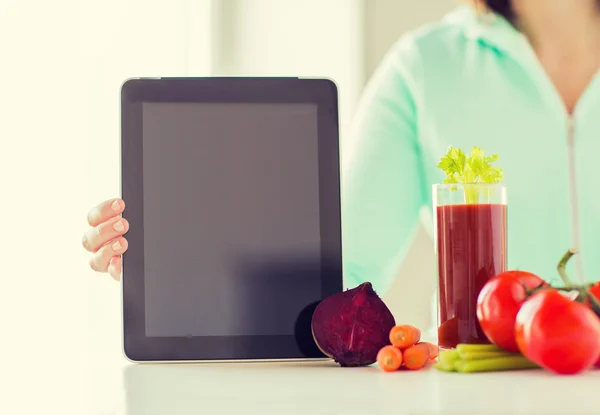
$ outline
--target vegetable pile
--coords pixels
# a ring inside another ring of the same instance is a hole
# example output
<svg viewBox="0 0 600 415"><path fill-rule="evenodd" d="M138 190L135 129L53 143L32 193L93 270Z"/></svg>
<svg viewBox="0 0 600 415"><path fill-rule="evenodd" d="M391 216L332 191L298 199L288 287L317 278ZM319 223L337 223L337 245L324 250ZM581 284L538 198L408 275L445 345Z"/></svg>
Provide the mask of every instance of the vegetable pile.
<svg viewBox="0 0 600 415"><path fill-rule="evenodd" d="M385 372L394 372L402 369L419 370L436 361L433 367L441 371L467 373L514 370L543 369L562 375L574 375L588 370L594 366L600 367L600 284L573 285L564 269L576 250L569 250L559 262L558 271L564 283L562 287L552 286L533 273L519 270L506 271L490 279L479 293L476 314L483 331L491 344L459 344L456 349L439 351L437 346L421 340L421 331L412 325L397 325L390 311L368 282L323 300L315 310L311 320L314 340L323 353L332 358L342 367L377 365Z"/></svg>
<svg viewBox="0 0 600 415"><path fill-rule="evenodd" d="M565 270L568 261L577 251L569 250L559 262L558 271L564 283L562 287L552 286L536 275L529 272L516 270L504 272L490 279L479 293L477 305L477 316L484 333L493 345L460 345L456 350L441 352L440 361L435 367L440 370L466 372L524 369L538 367L563 375L573 375L586 371L594 366L600 367L600 283L579 286L573 285Z"/></svg>
<svg viewBox="0 0 600 415"><path fill-rule="evenodd" d="M371 283L365 282L359 286L331 296L323 300L316 308L313 314L311 323L313 335L316 344L325 355L331 358L342 367L354 367L367 366L376 363L386 372L402 369L417 370L425 367L427 363L436 359L438 355L438 347L430 343L421 342L421 331L412 325L397 325L391 312L374 290Z"/></svg>
<svg viewBox="0 0 600 415"><path fill-rule="evenodd" d="M512 270L500 273L487 281L477 296L476 316L482 331L491 344L458 344L456 349L439 351L436 345L421 341L421 331L412 325L396 325L393 315L368 282L324 300L317 306L312 318L312 329L314 340L322 352L333 359L342 367L365 366L376 363L384 372L393 372L401 369L418 370L437 360L433 367L441 371L465 373L511 370L542 369L561 375L575 375L600 366L600 283L574 285L566 272L567 263L577 251L569 250L559 261L557 269L562 281L562 286L551 285L534 273L521 270ZM498 155L487 156L476 146L468 156L461 150L451 147L438 165L446 174L445 183L498 183L503 177L502 169L492 166ZM487 192L491 189L473 187L465 190L466 203L477 203L481 192Z"/></svg>
<svg viewBox="0 0 600 415"><path fill-rule="evenodd" d="M516 270L504 272L490 279L481 290L477 298L476 314L479 325L492 346L459 345L457 350L440 352L440 361L435 367L441 370L465 372L488 370L503 370L536 367L540 367L558 374L575 374L583 372L594 366L600 367L600 283L573 285L565 270L567 263L577 251L569 250L558 263L558 271L564 286L552 286L531 272ZM504 178L502 169L492 166L498 159L497 155L486 156L480 148L474 146L470 155L457 148L450 147L437 166L446 174L446 184L465 183L497 183ZM474 187L465 190L466 203L477 203L481 189Z"/></svg>
<svg viewBox="0 0 600 415"><path fill-rule="evenodd" d="M438 355L438 347L428 342L421 342L421 331L417 328L411 325L397 325L390 330L389 337L389 344L381 348L377 355L377 362L381 369L386 372L392 372L404 368L411 370L418 370L423 368L430 362L436 359Z"/></svg>

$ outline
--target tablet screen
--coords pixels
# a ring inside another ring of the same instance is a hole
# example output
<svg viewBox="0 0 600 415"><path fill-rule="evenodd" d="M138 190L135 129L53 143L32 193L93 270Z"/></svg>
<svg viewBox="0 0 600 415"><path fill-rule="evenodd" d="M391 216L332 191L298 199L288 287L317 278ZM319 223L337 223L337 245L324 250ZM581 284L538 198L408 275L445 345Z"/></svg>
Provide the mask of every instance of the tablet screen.
<svg viewBox="0 0 600 415"><path fill-rule="evenodd" d="M321 247L317 107L315 103L193 103L147 102L142 104L143 152L143 198L145 325L146 336L156 337L293 335L295 322L299 314L308 304L321 299Z"/></svg>

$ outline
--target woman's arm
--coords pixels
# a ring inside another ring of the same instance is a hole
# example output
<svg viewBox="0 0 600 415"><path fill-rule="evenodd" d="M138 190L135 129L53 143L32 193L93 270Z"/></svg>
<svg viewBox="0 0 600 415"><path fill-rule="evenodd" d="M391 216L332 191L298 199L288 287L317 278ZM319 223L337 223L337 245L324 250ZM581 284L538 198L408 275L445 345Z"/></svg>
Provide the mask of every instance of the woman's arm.
<svg viewBox="0 0 600 415"><path fill-rule="evenodd" d="M344 279L346 287L352 287L366 281L372 282L375 289L381 294L387 291L392 283L404 254L412 242L414 233L419 222L419 212L426 202L428 189L424 186L421 150L418 138L415 93L417 88L416 75L420 74L417 62L418 54L401 41L390 51L370 81L360 102L352 130L347 141L342 142L342 223L343 233Z"/></svg>

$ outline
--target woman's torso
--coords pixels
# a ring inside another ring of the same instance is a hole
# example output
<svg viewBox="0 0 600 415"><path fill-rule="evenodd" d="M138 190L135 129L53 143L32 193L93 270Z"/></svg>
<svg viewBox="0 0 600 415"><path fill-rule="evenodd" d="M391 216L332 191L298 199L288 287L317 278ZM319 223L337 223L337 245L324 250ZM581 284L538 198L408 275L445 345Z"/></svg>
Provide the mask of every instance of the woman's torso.
<svg viewBox="0 0 600 415"><path fill-rule="evenodd" d="M573 116L568 116L561 99L523 39L504 22L485 28L479 26L462 31L448 24L432 28L415 38L415 44L420 56L420 70L418 74L420 93L416 98L418 141L421 147L425 174L423 185L428 187L443 180L442 173L435 167L439 158L450 145L468 150L476 144L487 152L500 154L498 164L504 169L509 204L508 267L534 271L550 281L557 280L556 264L566 250L572 247L580 248L580 258L587 280L600 281L600 258L595 257L600 250L600 191L596 185L600 163L600 76L596 76L580 100ZM568 270L575 276L578 267L571 265Z"/></svg>

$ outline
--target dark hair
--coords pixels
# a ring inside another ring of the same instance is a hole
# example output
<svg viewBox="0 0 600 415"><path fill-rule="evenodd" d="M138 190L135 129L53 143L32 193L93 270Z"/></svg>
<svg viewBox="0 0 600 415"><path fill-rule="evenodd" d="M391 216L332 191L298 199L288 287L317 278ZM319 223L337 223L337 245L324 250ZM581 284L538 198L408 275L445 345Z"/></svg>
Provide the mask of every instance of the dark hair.
<svg viewBox="0 0 600 415"><path fill-rule="evenodd" d="M515 16L514 11L512 7L512 0L485 0L486 6L491 10L501 15L510 21L513 21Z"/></svg>
<svg viewBox="0 0 600 415"><path fill-rule="evenodd" d="M484 3L488 9L495 12L500 15L501 15L511 22L515 19L516 15L512 6L512 0L476 0L476 2ZM597 3L600 9L600 0L597 0Z"/></svg>

